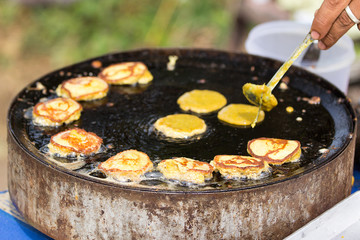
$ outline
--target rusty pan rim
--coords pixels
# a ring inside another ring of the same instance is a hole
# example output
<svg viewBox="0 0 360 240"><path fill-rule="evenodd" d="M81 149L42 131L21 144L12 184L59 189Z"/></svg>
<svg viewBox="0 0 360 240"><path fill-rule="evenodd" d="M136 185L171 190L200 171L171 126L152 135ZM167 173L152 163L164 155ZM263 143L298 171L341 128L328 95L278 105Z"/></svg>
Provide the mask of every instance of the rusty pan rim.
<svg viewBox="0 0 360 240"><path fill-rule="evenodd" d="M309 168L300 173L284 178L280 178L272 182L263 183L253 186L248 186L225 189L216 189L208 190L208 189L192 191L172 190L140 187L136 186L129 186L105 181L76 172L55 164L51 164L43 160L37 156L21 143L20 139L16 135L11 126L11 117L13 108L16 103L20 93L14 97L14 98L10 104L7 117L8 137L12 137L15 143L28 155L42 164L61 174L65 174L78 179L112 187L137 192L147 192L169 194L211 194L231 192L242 191L252 189L256 189L278 184L297 179L327 165L340 155L349 145L351 143L352 137L348 137L340 149L337 149L335 153L324 161ZM138 52L155 51L168 51L173 54L190 51L195 52L200 52L227 55L230 59L236 56L246 55L255 58L260 58L266 60L271 61L280 66L282 63L277 60L255 55L243 53L237 53L221 50L206 48L141 48L137 49L111 53L89 59L69 65L46 74L39 78L42 78L53 73L72 66L99 59L100 58L117 54L129 54ZM321 77L315 74L295 66L292 66L289 72L298 71L305 71L308 75L312 75L317 78L317 83L323 86L336 96L344 100L343 104L344 104L352 120L350 134L354 135L357 121L355 111L349 99L336 87ZM33 81L23 88L24 89L30 87L33 83Z"/></svg>

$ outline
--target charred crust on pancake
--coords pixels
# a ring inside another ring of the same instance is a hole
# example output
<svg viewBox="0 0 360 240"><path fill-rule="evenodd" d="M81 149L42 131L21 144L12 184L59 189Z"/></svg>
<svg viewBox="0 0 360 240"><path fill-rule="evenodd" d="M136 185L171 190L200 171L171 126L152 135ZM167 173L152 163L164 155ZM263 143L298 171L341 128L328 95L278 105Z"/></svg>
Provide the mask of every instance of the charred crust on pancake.
<svg viewBox="0 0 360 240"><path fill-rule="evenodd" d="M121 85L130 85L138 83L141 84L146 84L153 80L153 76L152 75L145 64L141 62L123 62L121 63L113 64L105 68L99 73L98 77L104 80L110 84Z"/></svg>
<svg viewBox="0 0 360 240"><path fill-rule="evenodd" d="M48 100L44 102L40 102L36 104L33 110L32 117L33 115L33 124L41 126L59 126L63 124L63 123L67 124L74 121L79 119L81 114L82 106L77 102L71 99L67 98L56 98L54 99Z"/></svg>
<svg viewBox="0 0 360 240"><path fill-rule="evenodd" d="M209 164L205 162L183 157L178 157L180 158L176 158L163 160L158 164L157 169L163 174L165 178L173 180L177 180L181 182L186 182L198 184L203 184L207 180L212 179L212 174L214 167Z"/></svg>
<svg viewBox="0 0 360 240"><path fill-rule="evenodd" d="M109 90L108 83L102 79L97 77L79 77L77 78L73 78L65 81L58 86L56 90L57 95L63 97L67 98L71 98L78 101L89 101L104 98L107 94Z"/></svg>
<svg viewBox="0 0 360 240"><path fill-rule="evenodd" d="M78 128L74 128L56 134L52 136L50 142L48 146L50 154L58 154L62 157L66 157L66 156L71 154L80 155L88 155L97 153L99 151L103 141L101 138L94 133L85 131L85 130Z"/></svg>
<svg viewBox="0 0 360 240"><path fill-rule="evenodd" d="M261 159L253 157L248 156L232 155L218 155L209 163L214 167L216 171L218 171L226 178L231 179L244 178L253 179L257 179L261 178L261 174L265 172L269 172L271 168L267 162Z"/></svg>
<svg viewBox="0 0 360 240"><path fill-rule="evenodd" d="M141 182L141 176L146 172L152 170L153 164L150 159L148 155L142 152L135 150L128 150L121 152L103 162L99 164L98 168L106 173L106 174L119 181L126 182L126 181Z"/></svg>
<svg viewBox="0 0 360 240"><path fill-rule="evenodd" d="M260 158L272 165L280 165L287 162L295 162L299 160L301 155L301 145L299 141L295 140L291 140L272 138L267 138L263 137L261 138L253 139L248 142L247 146L247 150L250 155L257 158Z"/></svg>

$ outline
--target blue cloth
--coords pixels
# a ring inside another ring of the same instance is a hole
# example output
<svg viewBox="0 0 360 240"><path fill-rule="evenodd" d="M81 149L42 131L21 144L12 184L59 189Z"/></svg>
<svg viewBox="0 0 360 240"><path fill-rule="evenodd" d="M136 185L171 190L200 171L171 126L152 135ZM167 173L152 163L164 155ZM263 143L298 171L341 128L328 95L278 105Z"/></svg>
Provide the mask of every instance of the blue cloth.
<svg viewBox="0 0 360 240"><path fill-rule="evenodd" d="M355 180L352 188L352 193L353 193L360 190L360 160L358 159L356 159L354 167L354 170L353 175Z"/></svg>
<svg viewBox="0 0 360 240"><path fill-rule="evenodd" d="M7 213L0 210L0 239L7 240L35 240L33 239L39 240L43 240L52 239L42 233L29 225L21 221Z"/></svg>
<svg viewBox="0 0 360 240"><path fill-rule="evenodd" d="M30 240L34 239L39 240L43 240L52 239L42 233L24 222L25 221L13 205L9 197L8 191L0 192L0 240Z"/></svg>

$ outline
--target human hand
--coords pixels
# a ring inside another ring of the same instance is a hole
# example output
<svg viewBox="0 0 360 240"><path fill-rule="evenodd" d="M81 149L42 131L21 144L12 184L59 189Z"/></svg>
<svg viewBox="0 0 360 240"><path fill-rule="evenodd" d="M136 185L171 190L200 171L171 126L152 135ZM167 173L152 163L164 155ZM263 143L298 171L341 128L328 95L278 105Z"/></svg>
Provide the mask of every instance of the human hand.
<svg viewBox="0 0 360 240"><path fill-rule="evenodd" d="M312 24L311 29L311 35L313 39L319 40L318 47L323 50L328 49L336 43L339 38L340 38L356 23L359 30L360 30L360 23L358 19L360 18L360 0L324 0L321 6L315 13L315 17ZM344 9L349 5L350 12Z"/></svg>

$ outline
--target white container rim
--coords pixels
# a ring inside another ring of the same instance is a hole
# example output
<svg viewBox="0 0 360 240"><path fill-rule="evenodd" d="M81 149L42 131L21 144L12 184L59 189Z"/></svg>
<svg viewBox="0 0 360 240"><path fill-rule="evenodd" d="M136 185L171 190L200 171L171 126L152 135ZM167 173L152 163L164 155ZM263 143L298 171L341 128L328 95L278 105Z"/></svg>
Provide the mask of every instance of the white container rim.
<svg viewBox="0 0 360 240"><path fill-rule="evenodd" d="M270 35L278 34L280 35L289 33L303 35L305 38L306 33L310 30L310 24L306 24L298 22L290 21L273 21L260 24L256 26L251 30L245 43L245 47L247 50L251 49L256 52L269 52L258 45L253 44L254 39L256 39ZM347 67L351 65L355 59L354 45L352 40L349 36L345 35L332 47L338 47L344 49L347 53L344 57L338 58L331 64L325 65L327 66L317 67L317 73L325 72L334 71Z"/></svg>

